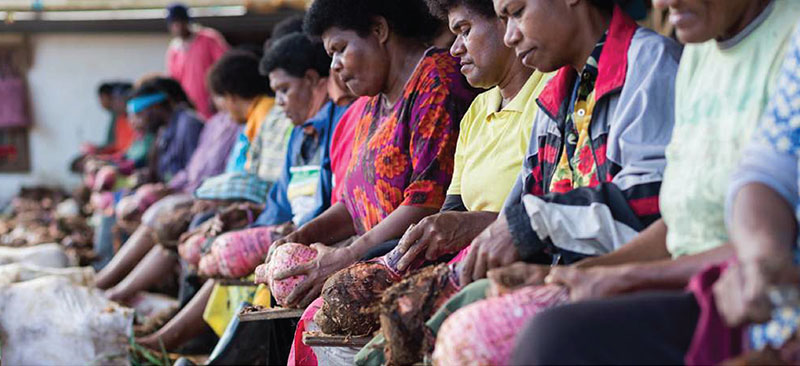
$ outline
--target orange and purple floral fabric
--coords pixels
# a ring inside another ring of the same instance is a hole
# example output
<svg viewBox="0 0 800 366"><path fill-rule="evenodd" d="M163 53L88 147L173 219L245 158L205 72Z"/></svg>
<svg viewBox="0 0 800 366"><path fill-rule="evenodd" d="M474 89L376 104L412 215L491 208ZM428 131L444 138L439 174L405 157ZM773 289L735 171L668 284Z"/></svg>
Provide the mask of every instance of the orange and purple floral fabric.
<svg viewBox="0 0 800 366"><path fill-rule="evenodd" d="M379 94L369 100L354 133L353 152L345 180L342 199L353 219L356 230L359 234L365 233L402 205L421 207L440 208L453 175L454 155L460 121L477 93L468 84L458 69L459 61L444 50L429 49L408 81L401 98L392 106L386 106L385 97Z"/></svg>

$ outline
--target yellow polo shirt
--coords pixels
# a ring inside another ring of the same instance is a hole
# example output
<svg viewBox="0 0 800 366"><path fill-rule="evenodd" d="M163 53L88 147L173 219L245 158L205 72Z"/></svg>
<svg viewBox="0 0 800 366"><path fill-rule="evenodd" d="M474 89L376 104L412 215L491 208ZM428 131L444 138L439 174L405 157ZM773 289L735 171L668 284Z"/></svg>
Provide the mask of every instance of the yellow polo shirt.
<svg viewBox="0 0 800 366"><path fill-rule="evenodd" d="M468 211L486 211L499 212L512 188L521 169L523 160L526 154L534 121L538 108L536 100L552 75L535 71L520 91L510 103L501 110L502 96L498 86L477 96L461 121L455 156L454 174L447 195L460 195Z"/></svg>

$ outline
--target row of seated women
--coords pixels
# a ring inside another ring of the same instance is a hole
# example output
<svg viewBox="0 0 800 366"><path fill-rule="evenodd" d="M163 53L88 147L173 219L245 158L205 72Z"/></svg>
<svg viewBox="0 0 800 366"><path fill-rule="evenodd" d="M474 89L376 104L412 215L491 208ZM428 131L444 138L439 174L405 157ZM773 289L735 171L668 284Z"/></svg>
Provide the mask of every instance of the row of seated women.
<svg viewBox="0 0 800 366"><path fill-rule="evenodd" d="M243 277L262 261L270 241L270 230L257 230L220 238L214 248L225 246L231 237L237 244L218 253L216 249L200 253L203 244L225 232L248 227L269 226L294 222L300 225L329 207L332 187L331 153L339 153L335 159L341 160L343 149L330 149L332 134L347 106L354 98L328 77L329 61L323 49L298 33L303 20L294 18L278 25L268 46L275 49L272 57L261 60L247 52L233 51L218 62L208 75L210 89L221 112L208 122L186 169L191 172L193 166L205 168L223 161L224 174L191 174L192 189L178 190L172 188L174 178L162 187L143 186L117 204L116 220L131 223L134 231L120 251L99 274L97 284L112 299L126 303L135 303L137 293L174 277L178 260L177 243L188 241L193 245L183 267L189 275L180 276L185 282L180 296L185 304L205 281L193 275L198 272L205 277ZM160 337L170 349L206 328L201 316L212 290L220 288L208 280L190 307L164 329L165 337L160 334L141 340L143 344L158 347ZM157 108L162 100L143 104L164 93L158 91L148 94L140 88L129 102L129 109L137 118L150 119L151 108ZM268 97L269 88L268 79L259 73L259 67L267 67L276 62L284 66L284 75L273 75L273 88L284 91L278 98ZM254 243L259 247L241 247L253 243L240 240L250 232L262 242L266 234L266 243ZM229 313L213 327L220 334L234 309L223 309ZM229 136L232 124L239 135L230 142L221 142L220 136ZM298 80L310 69L318 71L312 80ZM292 94L287 99L285 89L292 86ZM295 53L312 56L298 60ZM227 120L224 125L214 122L217 118ZM230 153L224 154L219 146L226 146ZM287 230L294 225L288 224L280 230ZM203 143L206 133L211 141ZM226 263L218 265L217 257Z"/></svg>
<svg viewBox="0 0 800 366"><path fill-rule="evenodd" d="M256 281L267 283L280 305L306 309L296 332L288 364L328 363L335 351L308 348L299 340L304 329L351 335L378 333L351 361L360 364L412 364L430 359L434 364L671 363L718 363L748 350L787 348L797 326L793 246L797 230L791 207L797 203L797 95L800 4L787 0L737 1L654 0L654 6L669 9L679 43L637 25L628 13L630 1L442 0L411 1L315 0L305 17L304 34L292 34L273 42L260 63L283 109L304 142L288 147L282 179L272 187L255 227L213 238L198 263L205 277L243 277L256 270ZM213 304L214 283L209 281L176 318L141 343L156 344L159 337L171 348L184 339L171 330L203 327L198 319L206 303ZM292 183L316 165L333 179L318 179L310 199L295 199ZM333 97L329 84L360 97L341 115L322 105ZM110 266L107 286L124 285L141 254L123 266ZM213 237L237 226L218 212L202 235ZM449 51L431 46L443 20L455 36ZM302 262L281 254L290 243L310 246L314 253ZM748 328L750 343L742 344L743 326L769 320L773 322ZM336 132L331 140L316 126L321 121ZM313 154L320 157L317 162L295 163ZM314 140L322 152L304 150ZM235 242L253 242L234 253ZM232 261L247 262L234 274ZM217 90L213 93L229 98L234 92ZM334 150L348 157L333 160Z"/></svg>

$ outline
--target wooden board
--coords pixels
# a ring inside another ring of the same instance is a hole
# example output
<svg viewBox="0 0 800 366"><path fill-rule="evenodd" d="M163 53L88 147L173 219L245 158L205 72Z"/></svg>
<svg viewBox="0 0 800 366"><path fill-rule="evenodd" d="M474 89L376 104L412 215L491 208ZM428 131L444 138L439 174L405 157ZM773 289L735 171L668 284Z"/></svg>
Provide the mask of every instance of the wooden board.
<svg viewBox="0 0 800 366"><path fill-rule="evenodd" d="M313 347L346 347L361 348L367 345L373 337L371 336L351 336L329 335L319 332L304 332L302 340L305 345Z"/></svg>
<svg viewBox="0 0 800 366"><path fill-rule="evenodd" d="M221 280L217 280L219 285L222 286L239 286L252 287L256 287L259 286L252 281L253 280L239 279L219 279Z"/></svg>
<svg viewBox="0 0 800 366"><path fill-rule="evenodd" d="M302 316L304 309L273 308L272 308L261 311L244 313L240 313L238 316L240 322L249 322L265 320L284 319L298 319Z"/></svg>

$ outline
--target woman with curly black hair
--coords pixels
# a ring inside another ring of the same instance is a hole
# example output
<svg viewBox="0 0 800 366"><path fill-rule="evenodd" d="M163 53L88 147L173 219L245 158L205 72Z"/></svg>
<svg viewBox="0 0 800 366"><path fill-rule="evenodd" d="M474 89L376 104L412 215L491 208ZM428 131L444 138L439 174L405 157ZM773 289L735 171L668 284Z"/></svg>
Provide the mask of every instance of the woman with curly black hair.
<svg viewBox="0 0 800 366"><path fill-rule="evenodd" d="M409 225L437 212L444 202L445 193L452 177L455 146L458 136L458 124L476 94L458 70L459 61L445 50L427 47L440 24L430 13L422 0L316 0L307 13L304 26L310 35L321 37L327 52L332 58L331 68L355 95L371 97L355 130L352 157L344 183L342 200L317 218L276 244L295 242L314 245L319 254L313 262L292 268L277 274L277 280L301 274L309 276L286 299L291 306L305 307L319 296L323 284L330 275L354 263L385 243L400 237ZM333 245L355 235L360 236L349 247L333 249ZM302 359L309 353L299 352L290 362L309 363L313 359Z"/></svg>

